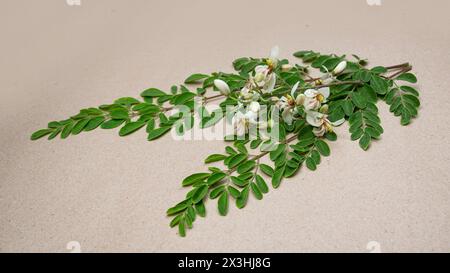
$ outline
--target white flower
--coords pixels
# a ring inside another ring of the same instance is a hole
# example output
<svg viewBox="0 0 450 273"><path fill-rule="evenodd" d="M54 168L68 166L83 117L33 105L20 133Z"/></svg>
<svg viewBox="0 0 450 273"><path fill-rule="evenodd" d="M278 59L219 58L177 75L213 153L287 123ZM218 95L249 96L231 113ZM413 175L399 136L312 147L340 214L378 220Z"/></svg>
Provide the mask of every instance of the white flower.
<svg viewBox="0 0 450 273"><path fill-rule="evenodd" d="M272 69L270 66L266 65L260 65L255 67L255 74L254 76L250 78L251 87L256 89L262 91L262 93L271 93L273 90L275 86L276 82L276 76L273 72L272 74Z"/></svg>
<svg viewBox="0 0 450 273"><path fill-rule="evenodd" d="M335 68L332 73L335 75L337 75L343 72L345 69L347 65L347 62L345 61L343 61L339 63Z"/></svg>
<svg viewBox="0 0 450 273"><path fill-rule="evenodd" d="M239 111L234 115L232 119L232 123L234 130L234 131L237 136L241 136L244 135L249 132L250 128L250 127L259 125L257 120L258 116L258 111L260 110L260 106L258 102L251 102L246 112Z"/></svg>
<svg viewBox="0 0 450 273"><path fill-rule="evenodd" d="M282 110L282 117L284 121L288 124L292 124L294 117L296 113L296 105L297 105L301 104L303 96L302 94L298 95L296 99L294 101L295 92L299 86L300 82L297 82L293 87L291 90L290 95L285 95L277 102L277 106Z"/></svg>
<svg viewBox="0 0 450 273"><path fill-rule="evenodd" d="M305 94L305 99L303 104L306 111L312 110L316 110L320 107L322 103L326 102L326 100L329 96L330 95L330 91L329 87L324 87L317 90L315 89L309 89L305 91L304 96Z"/></svg>
<svg viewBox="0 0 450 273"><path fill-rule="evenodd" d="M228 95L230 93L230 89L228 85L225 81L219 79L215 79L214 81L214 85L219 89L220 93L224 95Z"/></svg>
<svg viewBox="0 0 450 273"><path fill-rule="evenodd" d="M266 62L271 68L275 68L277 65L278 64L279 48L278 46L274 46L271 50L270 55Z"/></svg>
<svg viewBox="0 0 450 273"><path fill-rule="evenodd" d="M245 104L249 103L253 101L257 101L260 97L259 93L256 92L246 86L243 88L242 88L239 94L239 101Z"/></svg>
<svg viewBox="0 0 450 273"><path fill-rule="evenodd" d="M256 113L260 110L260 104L258 102L254 101L252 102L251 102L249 106L249 110Z"/></svg>
<svg viewBox="0 0 450 273"><path fill-rule="evenodd" d="M308 111L306 116L306 120L310 125L314 126L313 133L317 136L319 137L324 135L324 134L328 132L328 133L333 132L334 128L342 124L345 120L346 119L342 119L334 122L330 122L328 119L328 115L319 112L313 111Z"/></svg>

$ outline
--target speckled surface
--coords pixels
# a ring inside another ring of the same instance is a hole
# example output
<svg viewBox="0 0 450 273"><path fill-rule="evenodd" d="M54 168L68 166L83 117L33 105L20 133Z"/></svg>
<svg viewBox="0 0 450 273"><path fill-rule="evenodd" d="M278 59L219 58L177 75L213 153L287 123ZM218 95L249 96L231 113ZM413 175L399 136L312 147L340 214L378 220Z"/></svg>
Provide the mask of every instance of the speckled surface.
<svg viewBox="0 0 450 273"><path fill-rule="evenodd" d="M450 199L449 162L450 68L449 1L382 1L382 6L370 6L363 0L340 1L154 1L82 0L82 6L69 6L62 0L36 1L10 0L2 2L0 12L1 53L0 78L1 86L0 115L0 251L67 252L66 245L69 241L79 241L83 252L123 251L156 252L236 251L281 252L339 251L368 252L367 242L376 241L384 252L450 251ZM285 181L277 191L272 190L262 201L251 200L244 210L232 208L225 219L216 213L215 202L208 202L208 217L197 222L186 238L180 238L168 226L165 210L183 197L186 191L180 187L180 180L192 172L203 170L202 160L211 152L222 152L224 145L221 141L177 142L168 137L149 144L143 131L122 139L115 132L100 130L64 140L30 142L30 133L54 119L63 119L84 107L99 105L123 96L137 96L141 90L151 86L166 89L194 72L231 71L231 60L243 56L265 56L275 43L282 48L282 57L290 57L292 52L302 49L312 49L323 52L354 53L371 60L372 65L389 65L411 61L419 78L422 102L420 117L406 128L380 103L381 118L386 132L366 153L350 140L346 125L338 129L340 140L331 145L332 156L325 159L316 172L303 170L295 178Z"/></svg>

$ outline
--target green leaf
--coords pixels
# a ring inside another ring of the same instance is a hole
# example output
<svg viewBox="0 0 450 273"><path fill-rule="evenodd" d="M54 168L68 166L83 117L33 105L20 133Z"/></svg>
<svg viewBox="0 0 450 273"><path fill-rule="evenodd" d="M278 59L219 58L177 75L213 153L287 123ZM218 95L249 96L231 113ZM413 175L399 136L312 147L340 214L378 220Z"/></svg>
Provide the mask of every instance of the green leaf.
<svg viewBox="0 0 450 273"><path fill-rule="evenodd" d="M268 165L264 164L259 164L259 167L262 172L270 177L272 177L274 173L274 172L273 168Z"/></svg>
<svg viewBox="0 0 450 273"><path fill-rule="evenodd" d="M218 197L225 189L225 187L226 186L223 185L219 186L215 188L211 191L209 197L211 198L209 199L214 199Z"/></svg>
<svg viewBox="0 0 450 273"><path fill-rule="evenodd" d="M171 127L169 126L165 127L163 127L155 129L149 132L148 136L148 140L152 140L156 139L160 137L169 131L170 131Z"/></svg>
<svg viewBox="0 0 450 273"><path fill-rule="evenodd" d="M248 183L249 182L245 180L234 176L230 176L231 180L235 185L239 187L243 187L247 185Z"/></svg>
<svg viewBox="0 0 450 273"><path fill-rule="evenodd" d="M220 215L225 216L227 215L228 209L228 193L225 191L223 191L219 198L218 203L218 208Z"/></svg>
<svg viewBox="0 0 450 273"><path fill-rule="evenodd" d="M56 121L51 121L53 122L49 122L48 125L49 128L57 128L61 126L61 125L60 123Z"/></svg>
<svg viewBox="0 0 450 273"><path fill-rule="evenodd" d="M40 130L39 130L35 132L31 135L31 140L36 140L45 136L53 132L53 129L42 129Z"/></svg>
<svg viewBox="0 0 450 273"><path fill-rule="evenodd" d="M257 185L258 184L252 183L251 182L250 186L254 195L256 199L260 200L263 199L263 195Z"/></svg>
<svg viewBox="0 0 450 273"><path fill-rule="evenodd" d="M326 139L330 141L335 141L337 140L337 136L336 133L332 132L328 133L326 133L325 136Z"/></svg>
<svg viewBox="0 0 450 273"><path fill-rule="evenodd" d="M376 74L380 74L385 73L388 71L385 67L381 66L379 66L372 68L371 71L372 72Z"/></svg>
<svg viewBox="0 0 450 273"><path fill-rule="evenodd" d="M71 133L74 125L74 123L72 120L71 122L65 125L63 129L61 134L61 138L64 139L68 137Z"/></svg>
<svg viewBox="0 0 450 273"><path fill-rule="evenodd" d="M310 157L308 157L305 162L308 169L312 170L313 171L317 169L316 162Z"/></svg>
<svg viewBox="0 0 450 273"><path fill-rule="evenodd" d="M168 95L164 92L156 88L150 88L145 90L141 93L142 98L143 97L158 97L164 96Z"/></svg>
<svg viewBox="0 0 450 273"><path fill-rule="evenodd" d="M210 176L210 173L195 173L185 178L182 182L182 186L188 186L193 184L196 182L204 180Z"/></svg>
<svg viewBox="0 0 450 273"><path fill-rule="evenodd" d="M245 154L235 154L231 159L228 165L229 168L233 168L235 167L247 159L247 155Z"/></svg>
<svg viewBox="0 0 450 273"><path fill-rule="evenodd" d="M111 129L119 127L125 120L126 119L111 119L101 124L101 128L104 129Z"/></svg>
<svg viewBox="0 0 450 273"><path fill-rule="evenodd" d="M187 215L190 220L192 220L192 222L195 221L196 215L195 209L191 206L190 205L187 209Z"/></svg>
<svg viewBox="0 0 450 273"><path fill-rule="evenodd" d="M270 158L273 162L274 161L285 151L286 147L286 145L284 144L279 144L275 150L270 152Z"/></svg>
<svg viewBox="0 0 450 273"><path fill-rule="evenodd" d="M127 119L129 118L129 114L127 110L123 109L115 109L110 112L111 119Z"/></svg>
<svg viewBox="0 0 450 273"><path fill-rule="evenodd" d="M168 216L173 215L185 210L187 208L187 204L185 203L180 203L173 207L168 209L166 213L167 213Z"/></svg>
<svg viewBox="0 0 450 273"><path fill-rule="evenodd" d="M214 185L215 183L219 182L226 177L226 174L222 172L217 172L219 173L213 173L207 180L207 184L210 186Z"/></svg>
<svg viewBox="0 0 450 273"><path fill-rule="evenodd" d="M251 149L256 149L262 142L262 140L261 139L258 139L251 141L250 146Z"/></svg>
<svg viewBox="0 0 450 273"><path fill-rule="evenodd" d="M417 79L415 75L411 73L406 73L399 75L395 80L405 81L408 82L413 83L417 83Z"/></svg>
<svg viewBox="0 0 450 273"><path fill-rule="evenodd" d="M191 199L194 204L199 202L200 201L205 197L208 192L208 185L201 185L203 186L198 187L196 191L194 193Z"/></svg>
<svg viewBox="0 0 450 273"><path fill-rule="evenodd" d="M134 98L130 97L122 97L124 98L120 98L114 101L114 104L118 104L128 106L140 103L140 101Z"/></svg>
<svg viewBox="0 0 450 273"><path fill-rule="evenodd" d="M184 222L180 222L178 225L179 230L179 234L181 237L185 237L186 235L185 229L185 225Z"/></svg>
<svg viewBox="0 0 450 273"><path fill-rule="evenodd" d="M371 82L371 87L374 89L376 93L383 95L387 93L388 89L388 85L387 81L382 78L381 77L376 75L372 75Z"/></svg>
<svg viewBox="0 0 450 273"><path fill-rule="evenodd" d="M265 181L261 176L257 174L255 177L256 182L258 186L262 193L266 193L270 190L269 189Z"/></svg>
<svg viewBox="0 0 450 273"><path fill-rule="evenodd" d="M240 195L240 194L239 190L238 190L232 186L228 186L227 189L228 187L228 191L233 198L237 199Z"/></svg>
<svg viewBox="0 0 450 273"><path fill-rule="evenodd" d="M247 172L251 170L255 167L256 163L253 159L242 164L237 168L237 172L240 174L246 173Z"/></svg>
<svg viewBox="0 0 450 273"><path fill-rule="evenodd" d="M283 177L284 171L285 170L284 167L281 167L276 169L272 177L272 185L275 189L279 187Z"/></svg>
<svg viewBox="0 0 450 273"><path fill-rule="evenodd" d="M342 103L342 107L344 111L344 113L348 116L349 116L353 113L354 109L354 106L352 102L350 101L352 100L346 100Z"/></svg>
<svg viewBox="0 0 450 273"><path fill-rule="evenodd" d="M90 119L86 126L85 125L84 131L90 131L95 129L103 123L105 119L102 115L101 117L97 117Z"/></svg>
<svg viewBox="0 0 450 273"><path fill-rule="evenodd" d="M187 79L185 79L184 83L189 84L195 83L201 81L201 80L209 77L208 75L202 74L194 74L190 75Z"/></svg>
<svg viewBox="0 0 450 273"><path fill-rule="evenodd" d="M368 133L364 133L362 137L360 138L359 143L360 147L364 150L367 150L369 147L371 139L371 137Z"/></svg>
<svg viewBox="0 0 450 273"><path fill-rule="evenodd" d="M173 103L175 105L180 105L186 103L188 101L189 101L196 96L194 93L189 92L185 92L175 96Z"/></svg>
<svg viewBox="0 0 450 273"><path fill-rule="evenodd" d="M243 189L236 201L236 204L239 209L240 209L244 208L247 202L249 193L249 187L247 187Z"/></svg>
<svg viewBox="0 0 450 273"><path fill-rule="evenodd" d="M60 135L58 134L62 131L62 127L60 127L56 129L48 136L48 140L54 139L57 135Z"/></svg>
<svg viewBox="0 0 450 273"><path fill-rule="evenodd" d="M213 155L209 155L205 160L205 164L206 164L214 162L221 161L227 158L227 156L220 154L211 154Z"/></svg>
<svg viewBox="0 0 450 273"><path fill-rule="evenodd" d="M361 108L359 109L364 109L366 107L367 103L367 102L363 96L359 93L355 93L355 91L352 95L352 101L356 107Z"/></svg>
<svg viewBox="0 0 450 273"><path fill-rule="evenodd" d="M312 150L311 153L310 157L313 159L316 165L319 165L321 161L321 157L319 152L316 150Z"/></svg>
<svg viewBox="0 0 450 273"><path fill-rule="evenodd" d="M307 54L313 52L309 50L301 50L303 51L298 51L293 54L293 56L300 58L302 58Z"/></svg>
<svg viewBox="0 0 450 273"><path fill-rule="evenodd" d="M239 152L244 154L248 154L248 150L246 148L244 144L240 143L236 143L235 146Z"/></svg>
<svg viewBox="0 0 450 273"><path fill-rule="evenodd" d="M409 93L417 97L419 96L419 92L414 88L409 86L402 86L400 87L402 91Z"/></svg>
<svg viewBox="0 0 450 273"><path fill-rule="evenodd" d="M76 135L80 133L88 123L90 121L87 119L83 119L78 121L77 121L72 130L72 134Z"/></svg>
<svg viewBox="0 0 450 273"><path fill-rule="evenodd" d="M319 152L324 156L329 156L330 154L330 149L327 143L320 139L316 141L316 147Z"/></svg>
<svg viewBox="0 0 450 273"><path fill-rule="evenodd" d="M152 118L147 121L146 132L148 133L152 131L153 129L154 131L155 125L155 120Z"/></svg>
<svg viewBox="0 0 450 273"><path fill-rule="evenodd" d="M170 227L174 227L178 225L183 216L181 215L183 214L180 214L178 215L172 219L172 221L170 223Z"/></svg>
<svg viewBox="0 0 450 273"><path fill-rule="evenodd" d="M205 210L204 202L201 201L197 203L196 202L195 207L196 211L199 216L204 217L205 217L206 213L206 208Z"/></svg>
<svg viewBox="0 0 450 273"><path fill-rule="evenodd" d="M141 121L137 121L135 122L130 122L128 123L120 129L119 134L121 136L125 136L130 134L138 130L143 127L146 123L146 122Z"/></svg>

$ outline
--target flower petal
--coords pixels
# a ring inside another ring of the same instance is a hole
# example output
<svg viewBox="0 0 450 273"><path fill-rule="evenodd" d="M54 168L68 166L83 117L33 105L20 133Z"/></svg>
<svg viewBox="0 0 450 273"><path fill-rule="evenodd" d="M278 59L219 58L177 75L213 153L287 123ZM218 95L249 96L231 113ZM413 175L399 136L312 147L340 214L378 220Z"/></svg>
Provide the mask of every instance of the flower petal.
<svg viewBox="0 0 450 273"><path fill-rule="evenodd" d="M258 102L254 101L252 102L251 102L249 106L249 110L256 113L260 110L260 104Z"/></svg>
<svg viewBox="0 0 450 273"><path fill-rule="evenodd" d="M300 81L299 81L292 87L291 91L291 95L294 99L295 96L295 92L297 89L300 83Z"/></svg>
<svg viewBox="0 0 450 273"><path fill-rule="evenodd" d="M270 56L271 59L277 59L279 55L279 46L275 45L277 46L275 46L271 49Z"/></svg>
<svg viewBox="0 0 450 273"><path fill-rule="evenodd" d="M289 125L291 125L293 120L293 115L290 109L288 108L286 108L282 113L282 117L285 122Z"/></svg>
<svg viewBox="0 0 450 273"><path fill-rule="evenodd" d="M332 125L336 127L342 125L345 121L344 117L343 119L338 120L330 123L332 124Z"/></svg>
<svg viewBox="0 0 450 273"><path fill-rule="evenodd" d="M230 93L230 89L228 85L225 81L219 79L215 79L214 82L214 84L219 90L222 94L226 95Z"/></svg>
<svg viewBox="0 0 450 273"><path fill-rule="evenodd" d="M273 90L275 86L276 82L276 76L274 73L270 75L270 78L268 83L267 84L266 92L269 93L271 93Z"/></svg>
<svg viewBox="0 0 450 273"><path fill-rule="evenodd" d="M330 88L328 87L325 87L321 88L317 91L320 93L324 96L325 99L329 97L330 95Z"/></svg>
<svg viewBox="0 0 450 273"><path fill-rule="evenodd" d="M264 73L268 70L268 66L266 65L259 65L255 67L255 70L254 68L255 73L261 73L266 74Z"/></svg>
<svg viewBox="0 0 450 273"><path fill-rule="evenodd" d="M317 93L317 91L313 89L309 89L304 92L304 93L306 97L312 98L316 97Z"/></svg>
<svg viewBox="0 0 450 273"><path fill-rule="evenodd" d="M315 127L319 127L320 126L323 124L323 121L324 120L320 119L321 115L320 113L313 111L308 111L306 117L306 121L311 125Z"/></svg>

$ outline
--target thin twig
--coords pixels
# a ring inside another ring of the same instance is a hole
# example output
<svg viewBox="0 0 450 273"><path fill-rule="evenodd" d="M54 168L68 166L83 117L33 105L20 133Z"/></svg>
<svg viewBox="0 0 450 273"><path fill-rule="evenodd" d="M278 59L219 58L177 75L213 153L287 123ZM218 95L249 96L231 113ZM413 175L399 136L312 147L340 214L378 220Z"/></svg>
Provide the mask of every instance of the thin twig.
<svg viewBox="0 0 450 273"><path fill-rule="evenodd" d="M265 151L259 154L260 155L255 155L255 156L249 159L250 160L258 160L263 157L269 153L271 152L269 151ZM282 142L283 144L287 144L297 139L298 135L294 134L296 135L294 135ZM226 173L229 175L235 171L236 171L237 167L235 167L233 168L228 170Z"/></svg>
<svg viewBox="0 0 450 273"><path fill-rule="evenodd" d="M412 66L407 66L409 67L406 67L399 71L391 75L386 77L388 79L392 79L404 73L408 72L412 70Z"/></svg>
<svg viewBox="0 0 450 273"><path fill-rule="evenodd" d="M404 63L400 64L391 66L384 67L389 70L394 69L406 67L408 67L411 65L408 63Z"/></svg>

